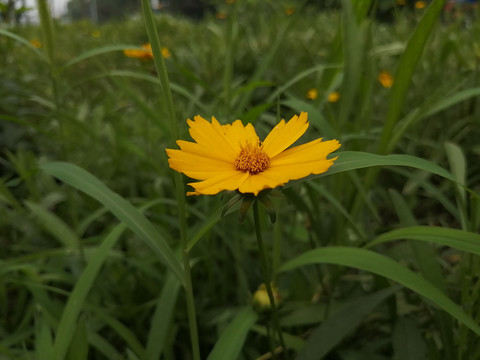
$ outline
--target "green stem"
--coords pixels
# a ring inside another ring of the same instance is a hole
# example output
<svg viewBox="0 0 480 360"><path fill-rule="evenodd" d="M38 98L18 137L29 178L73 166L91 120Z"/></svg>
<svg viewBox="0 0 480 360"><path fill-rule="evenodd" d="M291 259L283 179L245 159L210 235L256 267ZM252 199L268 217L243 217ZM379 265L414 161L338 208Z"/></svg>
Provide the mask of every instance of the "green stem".
<svg viewBox="0 0 480 360"><path fill-rule="evenodd" d="M288 359L288 354L285 345L282 332L279 323L277 315L277 310L274 298L272 287L272 279L271 272L267 256L263 242L261 231L260 221L259 216L258 201L259 200L255 199L253 205L253 209L255 229L257 241L258 246L260 255L262 269L264 276L264 280L265 284L271 307L271 311L273 323L273 325L278 334L281 347L282 347L286 359ZM275 347L271 348L272 358L275 358Z"/></svg>
<svg viewBox="0 0 480 360"><path fill-rule="evenodd" d="M180 240L182 248L184 275L184 285L192 350L194 360L201 360L200 352L197 323L190 264L190 256L188 248L187 232L185 191L181 174L175 173L174 178L176 199L178 206L178 215L180 234ZM142 0L142 5L144 18L148 36L154 57L154 62L164 95L168 116L170 120L171 136L172 145L178 139L179 134L172 94L165 62L161 52L161 46L154 20L149 0Z"/></svg>

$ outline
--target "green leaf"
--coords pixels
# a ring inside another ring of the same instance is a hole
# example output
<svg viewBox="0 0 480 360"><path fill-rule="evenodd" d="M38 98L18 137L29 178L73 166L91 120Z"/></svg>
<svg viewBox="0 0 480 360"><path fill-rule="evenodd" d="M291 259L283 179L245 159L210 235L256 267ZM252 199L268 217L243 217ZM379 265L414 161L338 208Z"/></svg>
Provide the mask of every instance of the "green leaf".
<svg viewBox="0 0 480 360"><path fill-rule="evenodd" d="M250 329L257 320L258 316L254 310L249 306L242 309L236 316L227 328L222 333L208 357L208 360L227 360L225 359L233 360L238 358L244 342Z"/></svg>
<svg viewBox="0 0 480 360"><path fill-rule="evenodd" d="M440 14L444 4L445 0L434 0L428 8L408 42L405 50L402 55L397 69L394 76L395 80L390 94L385 122L378 147L378 153L385 153L389 146L394 130L396 124L401 114L409 88L413 74L419 61L429 37Z"/></svg>
<svg viewBox="0 0 480 360"><path fill-rule="evenodd" d="M366 247L370 248L381 243L395 240L406 239L430 242L440 245L447 246L463 251L465 251L476 255L480 255L480 235L478 234L461 230L429 226L414 226L395 230L382 234L369 243Z"/></svg>
<svg viewBox="0 0 480 360"><path fill-rule="evenodd" d="M61 245L70 250L80 250L80 239L72 229L61 219L59 217L40 206L29 201L25 201L26 205L29 209L40 221L44 228L56 238Z"/></svg>
<svg viewBox="0 0 480 360"><path fill-rule="evenodd" d="M110 251L116 243L126 227L122 224L117 226L104 240L92 258L76 283L74 288L69 297L66 306L64 307L62 316L57 330L57 334L54 345L55 357L56 360L64 359L66 353L74 336L77 319L83 306L89 292L98 274Z"/></svg>
<svg viewBox="0 0 480 360"><path fill-rule="evenodd" d="M71 163L59 162L54 162L41 165L41 169L99 201L107 208L121 221L134 232L150 246L164 264L172 271L183 284L183 272L180 265L173 252L162 235L158 232L150 221L137 209L130 203L119 195L108 188L104 183L87 171Z"/></svg>
<svg viewBox="0 0 480 360"><path fill-rule="evenodd" d="M167 277L160 296L159 296L155 310L151 320L151 324L146 347L146 351L150 359L160 359L162 353L165 345L166 338L167 338L172 327L172 322L176 303L181 284L179 282L177 278L172 275L172 273L168 273Z"/></svg>
<svg viewBox="0 0 480 360"><path fill-rule="evenodd" d="M394 359L399 360L423 360L427 359L427 349L421 333L415 321L407 318L399 318L395 325L393 333L393 339Z"/></svg>
<svg viewBox="0 0 480 360"><path fill-rule="evenodd" d="M457 305L433 285L407 268L402 266L396 262L385 256L364 249L343 247L326 247L309 251L289 261L278 269L280 272L292 270L302 266L323 263L340 265L352 267L371 272L397 282L402 285L416 292L426 298L480 336L480 326Z"/></svg>
<svg viewBox="0 0 480 360"><path fill-rule="evenodd" d="M372 312L378 305L395 292L401 288L397 286L378 291L378 292L362 297L353 301L339 309L326 319L312 332L307 341L306 345L299 354L297 360L309 360L320 359L333 349L341 340L355 329L361 322L364 317Z"/></svg>
<svg viewBox="0 0 480 360"><path fill-rule="evenodd" d="M446 170L438 165L430 161L410 155L399 155L395 154L387 155L380 155L369 153L353 151L341 152L332 154L339 157L338 158L327 172L317 175L312 175L307 178L310 179L342 172L358 169L379 166L405 166L420 169L443 177L450 180L455 181L454 176Z"/></svg>
<svg viewBox="0 0 480 360"><path fill-rule="evenodd" d="M77 56L66 63L63 66L60 70L62 70L73 65L90 58L112 52L123 51L123 50L134 49L143 50L136 45L117 44L115 45L110 45L104 46L97 48L88 50Z"/></svg>
<svg viewBox="0 0 480 360"><path fill-rule="evenodd" d="M0 35L3 35L12 39L26 46L36 54L41 60L46 61L48 61L47 60L44 54L38 49L33 46L30 42L30 41L18 35L8 31L0 28Z"/></svg>

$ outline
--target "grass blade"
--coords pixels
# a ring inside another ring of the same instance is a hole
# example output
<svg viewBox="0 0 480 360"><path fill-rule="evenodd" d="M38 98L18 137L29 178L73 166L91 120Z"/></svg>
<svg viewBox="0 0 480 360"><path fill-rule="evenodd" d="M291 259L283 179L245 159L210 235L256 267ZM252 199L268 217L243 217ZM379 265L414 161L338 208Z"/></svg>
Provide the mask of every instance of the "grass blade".
<svg viewBox="0 0 480 360"><path fill-rule="evenodd" d="M164 238L159 233L150 221L129 202L108 188L104 183L87 171L73 164L61 162L54 162L41 165L41 169L99 201L107 208L121 221L147 243L157 254L161 260L176 276L183 283L182 269L178 260Z"/></svg>
<svg viewBox="0 0 480 360"><path fill-rule="evenodd" d="M280 272L292 270L301 266L323 263L341 265L355 268L371 272L397 282L402 285L416 292L429 300L480 336L480 326L470 317L465 313L461 307L456 304L443 293L430 283L410 270L387 257L365 249L342 247L326 247L309 251L285 263L279 270Z"/></svg>
<svg viewBox="0 0 480 360"><path fill-rule="evenodd" d="M322 322L320 326L315 329L308 338L306 345L296 358L299 360L312 360L320 359L333 349L340 341L357 327L365 316L372 312L378 305L395 292L401 288L397 286L384 289L377 292L360 298L353 301L339 309L334 313Z"/></svg>
<svg viewBox="0 0 480 360"><path fill-rule="evenodd" d="M223 332L221 336L216 343L212 351L208 356L208 360L214 360L237 359L249 330L259 317L251 307L246 307L241 311L240 311L230 324Z"/></svg>
<svg viewBox="0 0 480 360"><path fill-rule="evenodd" d="M444 5L445 0L434 0L425 13L414 32L409 40L405 50L403 53L394 77L395 79L391 92L388 105L386 117L378 147L378 153L386 153L396 124L400 116L403 107L413 74L422 54L429 36L432 31Z"/></svg>

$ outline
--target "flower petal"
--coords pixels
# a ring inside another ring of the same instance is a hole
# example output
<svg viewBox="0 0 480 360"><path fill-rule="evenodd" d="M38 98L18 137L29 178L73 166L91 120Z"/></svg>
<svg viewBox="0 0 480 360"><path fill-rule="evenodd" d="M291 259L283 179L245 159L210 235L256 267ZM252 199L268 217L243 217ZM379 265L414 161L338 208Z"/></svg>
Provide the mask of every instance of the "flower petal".
<svg viewBox="0 0 480 360"><path fill-rule="evenodd" d="M337 158L336 156L335 158L323 160L301 163L285 165L272 166L266 171L264 173L272 178L276 178L280 179L286 175L284 174L288 174L288 180L283 182L285 183L290 180L297 180L312 174L320 174L327 171Z"/></svg>
<svg viewBox="0 0 480 360"><path fill-rule="evenodd" d="M301 137L309 126L307 119L307 113L303 112L298 116L292 117L287 123L283 120L275 126L262 143L262 148L269 157L271 158L277 155L290 146Z"/></svg>
<svg viewBox="0 0 480 360"><path fill-rule="evenodd" d="M306 163L318 161L326 159L327 155L338 149L342 145L336 140L331 140L322 142L321 138L286 150L271 159L270 166L274 166Z"/></svg>
<svg viewBox="0 0 480 360"><path fill-rule="evenodd" d="M203 180L214 175L208 175L208 173L214 173L229 172L234 170L233 163L207 157L186 152L182 150L166 149L167 153L169 157L168 161L171 168L175 170L195 179ZM201 172L203 175L200 176Z"/></svg>
<svg viewBox="0 0 480 360"><path fill-rule="evenodd" d="M224 190L228 190L232 191L238 189L241 185L250 175L249 173L245 173L233 170L229 172L224 172L216 176L212 177L200 182L188 183L188 185L192 186L196 191L187 193L187 195L212 195Z"/></svg>
<svg viewBox="0 0 480 360"><path fill-rule="evenodd" d="M215 148L208 147L197 143L180 140L176 142L180 149L185 152L196 155L227 162L229 163L233 163L236 157L232 157L229 152L221 151Z"/></svg>
<svg viewBox="0 0 480 360"><path fill-rule="evenodd" d="M271 176L272 174L267 171L256 174L251 176L247 178L239 188L239 191L243 193L252 193L256 196L261 191L268 188L274 188L282 185L288 182L289 178L284 175L286 174L278 174Z"/></svg>
<svg viewBox="0 0 480 360"><path fill-rule="evenodd" d="M213 116L211 123L199 116L195 116L193 121L189 119L187 122L190 127L189 131L192 138L199 144L214 151L226 153L231 157L235 157L238 151L236 149L227 139L225 135L225 128L221 125L218 122Z"/></svg>
<svg viewBox="0 0 480 360"><path fill-rule="evenodd" d="M237 155L241 150L241 148L249 144L255 146L259 145L259 138L252 124L248 123L245 127L240 120L235 120L231 126L225 128L225 134L228 139L232 145L236 147Z"/></svg>

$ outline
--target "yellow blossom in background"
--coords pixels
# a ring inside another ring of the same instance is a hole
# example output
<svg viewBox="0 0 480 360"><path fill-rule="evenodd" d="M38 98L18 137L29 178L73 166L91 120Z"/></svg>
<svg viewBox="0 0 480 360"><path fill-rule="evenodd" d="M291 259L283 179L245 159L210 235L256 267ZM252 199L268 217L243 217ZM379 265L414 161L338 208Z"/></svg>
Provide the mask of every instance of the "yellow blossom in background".
<svg viewBox="0 0 480 360"><path fill-rule="evenodd" d="M94 30L93 32L92 30L91 36L95 38L99 38L101 35L100 31L98 30Z"/></svg>
<svg viewBox="0 0 480 360"><path fill-rule="evenodd" d="M291 6L287 6L285 9L285 14L287 15L291 15L295 13L295 8Z"/></svg>
<svg viewBox="0 0 480 360"><path fill-rule="evenodd" d="M237 190L242 193L252 193L256 196L262 190L283 185L289 181L303 178L311 174L319 174L327 171L337 158L327 159L327 155L338 149L342 145L336 140L324 141L320 138L292 148L288 148L301 137L309 126L307 113L303 112L298 116L294 116L286 123L284 119L274 127L262 143L251 124L243 125L240 119L231 124L221 125L213 116L211 123L199 116L195 116L193 121L188 119L189 131L191 136L196 142L178 140L177 144L181 149L166 149L170 167L176 171L183 173L189 177L201 181L189 183L194 189L189 195L213 195L225 190L233 191Z"/></svg>
<svg viewBox="0 0 480 360"><path fill-rule="evenodd" d="M134 58L138 58L144 60L146 60L153 59L153 55L152 51L151 46L150 44L144 44L141 46L143 50L137 49L127 49L123 51L124 55L128 57Z"/></svg>
<svg viewBox="0 0 480 360"><path fill-rule="evenodd" d="M216 19L223 20L227 18L227 17L226 13L222 12L223 11L218 11L215 15Z"/></svg>
<svg viewBox="0 0 480 360"><path fill-rule="evenodd" d="M37 48L37 49L42 47L42 43L38 40L36 39L32 39L31 41L30 39L30 44L36 48Z"/></svg>
<svg viewBox="0 0 480 360"><path fill-rule="evenodd" d="M415 8L418 9L422 9L426 7L426 2L424 1L416 1L415 4Z"/></svg>
<svg viewBox="0 0 480 360"><path fill-rule="evenodd" d="M307 91L306 96L309 99L314 100L318 97L318 93L317 89L313 88L312 88Z"/></svg>
<svg viewBox="0 0 480 360"><path fill-rule="evenodd" d="M394 80L392 75L389 72L385 71L381 71L378 76L378 80L384 88L391 88L393 85Z"/></svg>
<svg viewBox="0 0 480 360"><path fill-rule="evenodd" d="M264 312L272 309L266 286L263 282L257 289L253 295L252 299L252 303L255 309L260 312ZM274 306L277 307L281 302L281 297L277 288L272 284L272 290L274 302Z"/></svg>
<svg viewBox="0 0 480 360"><path fill-rule="evenodd" d="M171 57L171 54L168 48L166 47L162 47L161 49L162 57L166 59Z"/></svg>
<svg viewBox="0 0 480 360"><path fill-rule="evenodd" d="M149 44L144 44L140 47L143 49L127 49L123 51L124 55L128 57L134 58L138 58L144 60L146 60L153 59L153 55L151 45ZM167 58L168 58L172 55L167 47L162 47L161 49L162 57Z"/></svg>
<svg viewBox="0 0 480 360"><path fill-rule="evenodd" d="M406 5L406 0L398 0L396 1L397 5L402 6Z"/></svg>
<svg viewBox="0 0 480 360"><path fill-rule="evenodd" d="M234 0L225 0L225 3L230 4L232 4L236 1Z"/></svg>
<svg viewBox="0 0 480 360"><path fill-rule="evenodd" d="M334 103L338 101L340 97L340 96L339 92L335 91L328 94L327 101L331 103Z"/></svg>

